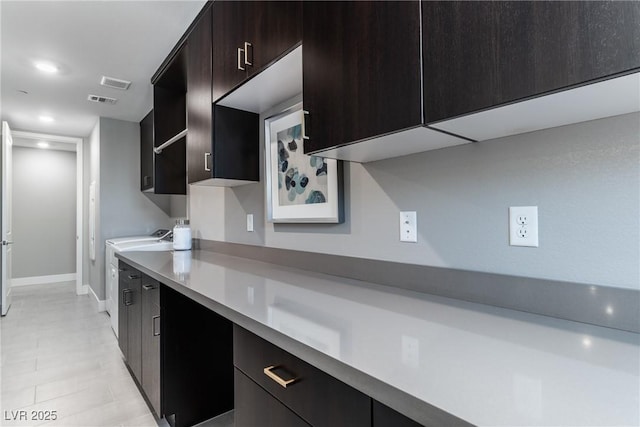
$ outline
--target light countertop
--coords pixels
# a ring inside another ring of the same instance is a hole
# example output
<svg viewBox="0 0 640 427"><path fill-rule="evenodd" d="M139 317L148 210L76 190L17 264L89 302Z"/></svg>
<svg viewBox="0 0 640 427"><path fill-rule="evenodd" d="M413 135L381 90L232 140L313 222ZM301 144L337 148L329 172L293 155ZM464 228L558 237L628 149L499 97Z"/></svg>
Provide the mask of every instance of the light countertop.
<svg viewBox="0 0 640 427"><path fill-rule="evenodd" d="M118 257L149 275L378 400L422 423L457 424L448 414L477 425L524 426L640 426L640 335L632 333L434 296L204 251L119 253Z"/></svg>

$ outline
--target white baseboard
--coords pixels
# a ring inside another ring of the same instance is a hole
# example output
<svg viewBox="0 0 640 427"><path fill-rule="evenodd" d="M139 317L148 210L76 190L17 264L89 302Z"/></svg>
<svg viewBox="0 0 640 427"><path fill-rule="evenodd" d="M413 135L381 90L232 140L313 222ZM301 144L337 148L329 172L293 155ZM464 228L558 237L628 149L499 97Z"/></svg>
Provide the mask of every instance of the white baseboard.
<svg viewBox="0 0 640 427"><path fill-rule="evenodd" d="M101 312L106 311L106 301L104 300L100 300L95 293L91 287L89 287L89 293L94 296L93 297L93 298L90 297L93 306L96 310L97 312Z"/></svg>
<svg viewBox="0 0 640 427"><path fill-rule="evenodd" d="M35 276L20 278L11 278L11 286L24 286L40 284L75 281L77 276L76 273L69 273L67 274L62 274L42 276Z"/></svg>
<svg viewBox="0 0 640 427"><path fill-rule="evenodd" d="M76 294L79 295L85 295L89 293L90 286L88 284L84 284L80 289L80 291Z"/></svg>

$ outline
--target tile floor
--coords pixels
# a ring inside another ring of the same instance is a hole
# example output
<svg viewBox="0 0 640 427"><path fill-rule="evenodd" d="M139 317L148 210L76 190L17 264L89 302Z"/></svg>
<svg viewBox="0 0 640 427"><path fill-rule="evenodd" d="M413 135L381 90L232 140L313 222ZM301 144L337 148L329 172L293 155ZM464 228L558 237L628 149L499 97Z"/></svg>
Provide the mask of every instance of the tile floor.
<svg viewBox="0 0 640 427"><path fill-rule="evenodd" d="M108 314L96 312L87 296L76 296L74 282L13 287L13 302L8 314L0 320L0 425L24 427L36 425L83 426L158 426L125 366L116 339L110 327ZM32 414L45 414L37 411L57 411L56 421L32 421ZM26 411L28 420L11 419L22 413L16 411Z"/></svg>

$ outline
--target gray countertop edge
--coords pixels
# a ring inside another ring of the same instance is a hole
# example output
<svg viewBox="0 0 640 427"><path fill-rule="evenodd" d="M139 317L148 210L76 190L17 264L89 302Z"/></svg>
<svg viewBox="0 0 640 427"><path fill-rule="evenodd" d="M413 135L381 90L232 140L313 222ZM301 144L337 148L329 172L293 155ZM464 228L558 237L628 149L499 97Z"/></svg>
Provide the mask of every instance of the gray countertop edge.
<svg viewBox="0 0 640 427"><path fill-rule="evenodd" d="M371 376L341 362L302 343L205 296L177 282L173 278L165 276L127 257L127 253L117 253L116 257L124 261L148 276L173 289L222 316L321 370L417 422L426 426L459 427L474 425Z"/></svg>

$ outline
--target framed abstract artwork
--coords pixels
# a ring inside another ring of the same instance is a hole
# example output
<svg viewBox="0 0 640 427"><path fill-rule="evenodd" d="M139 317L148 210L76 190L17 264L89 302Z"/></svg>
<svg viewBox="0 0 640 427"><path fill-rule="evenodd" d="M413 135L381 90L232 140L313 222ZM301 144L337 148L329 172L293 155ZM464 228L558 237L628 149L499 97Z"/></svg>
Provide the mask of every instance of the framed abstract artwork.
<svg viewBox="0 0 640 427"><path fill-rule="evenodd" d="M339 161L311 155L305 155L303 151L304 133L304 125L302 105L298 104L277 115L265 119L265 161L267 217L269 222L299 223L342 223L341 165Z"/></svg>

